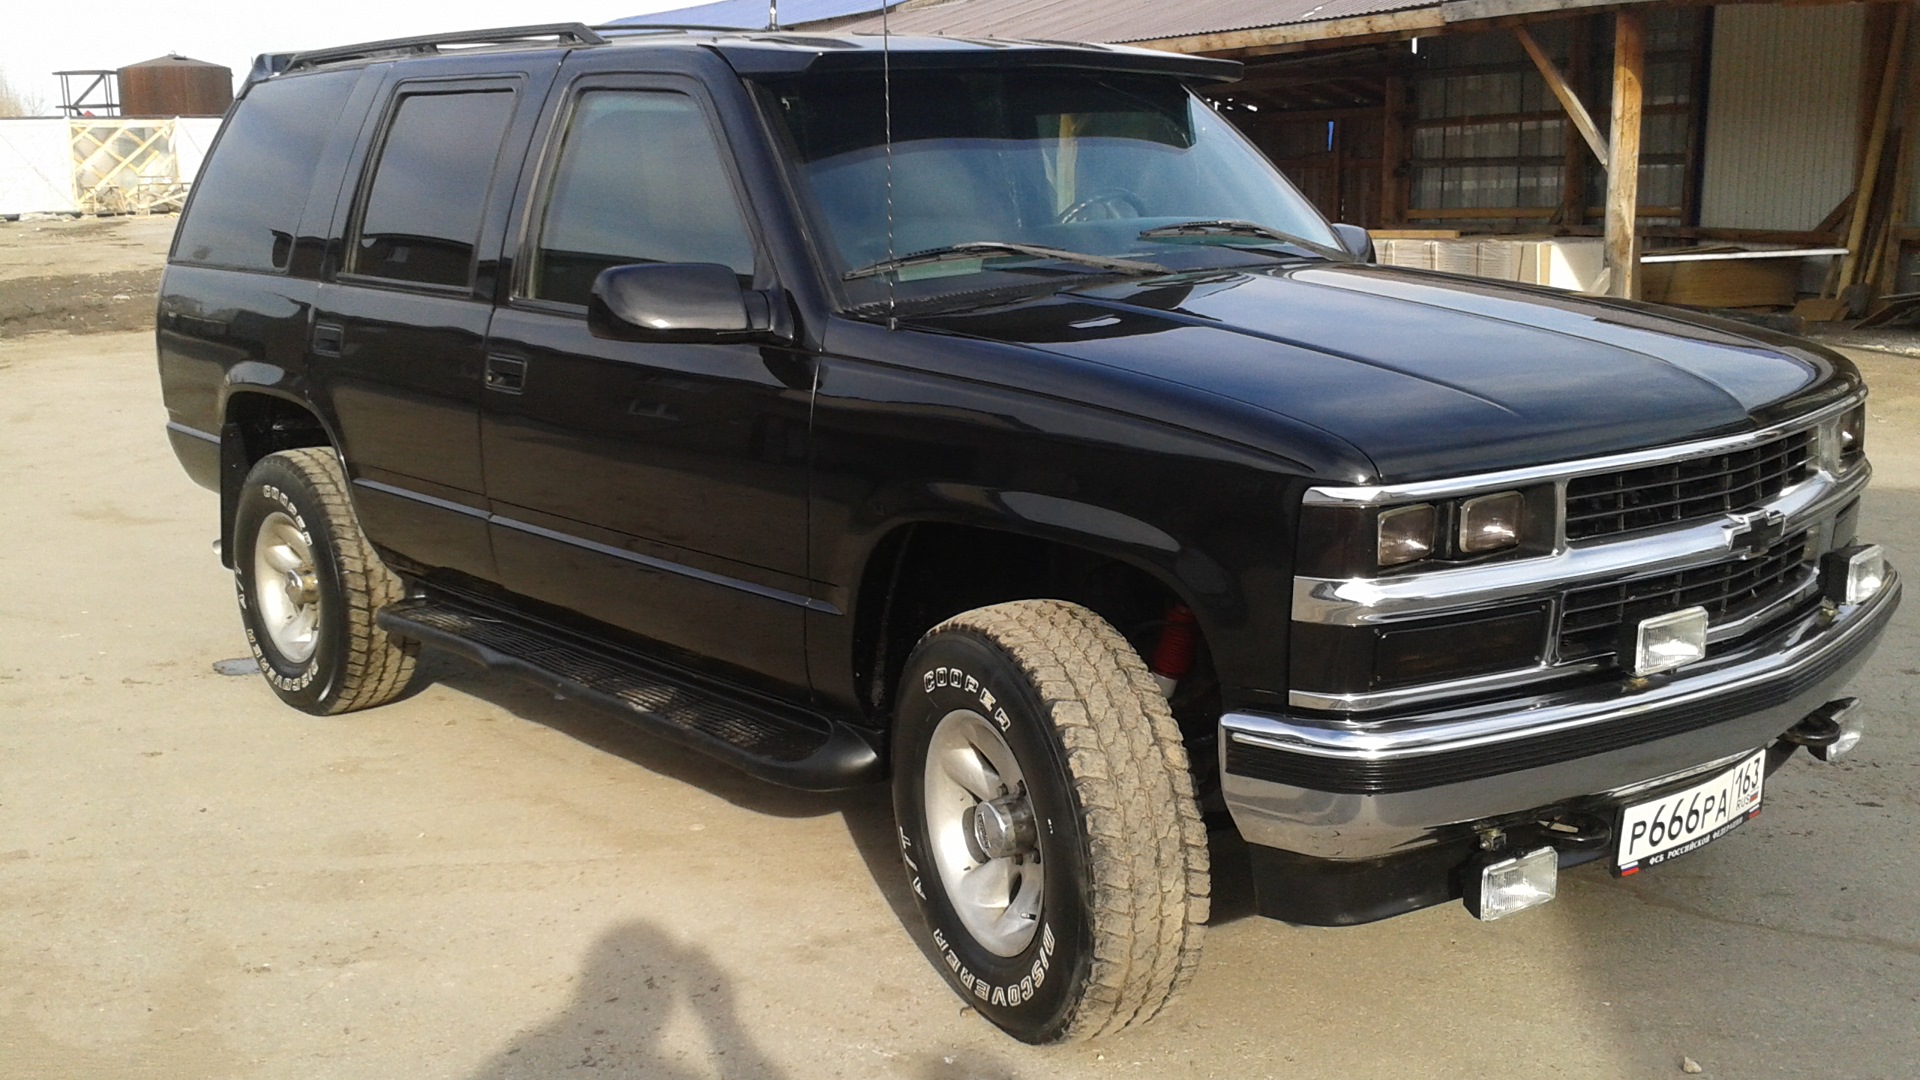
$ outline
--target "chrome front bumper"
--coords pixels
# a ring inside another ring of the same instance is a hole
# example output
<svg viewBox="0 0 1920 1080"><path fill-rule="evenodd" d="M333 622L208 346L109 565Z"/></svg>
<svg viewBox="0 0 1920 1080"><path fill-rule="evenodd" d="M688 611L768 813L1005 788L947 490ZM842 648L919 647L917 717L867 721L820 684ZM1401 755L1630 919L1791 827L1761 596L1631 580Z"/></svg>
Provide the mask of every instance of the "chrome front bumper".
<svg viewBox="0 0 1920 1080"><path fill-rule="evenodd" d="M1671 674L1633 682L1619 680L1368 723L1297 716L1230 713L1220 719L1223 791L1237 825L1248 842L1316 858L1360 861L1415 850L1484 821L1593 797L1620 796L1712 767L1733 755L1770 744L1810 712L1835 697L1870 655L1901 597L1900 578L1891 572L1882 590L1860 605L1815 611L1722 657L1712 657Z"/></svg>

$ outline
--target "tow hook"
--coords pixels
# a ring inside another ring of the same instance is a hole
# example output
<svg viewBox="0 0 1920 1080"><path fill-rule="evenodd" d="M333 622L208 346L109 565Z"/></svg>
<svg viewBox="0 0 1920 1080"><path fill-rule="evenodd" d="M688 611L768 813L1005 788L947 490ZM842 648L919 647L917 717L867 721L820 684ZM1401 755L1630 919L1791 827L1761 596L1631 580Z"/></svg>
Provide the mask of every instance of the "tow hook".
<svg viewBox="0 0 1920 1080"><path fill-rule="evenodd" d="M1813 756L1824 762L1835 763L1856 747L1863 736L1864 718L1859 709L1859 698L1849 697L1829 702L1811 713L1781 736L1781 742L1806 747Z"/></svg>

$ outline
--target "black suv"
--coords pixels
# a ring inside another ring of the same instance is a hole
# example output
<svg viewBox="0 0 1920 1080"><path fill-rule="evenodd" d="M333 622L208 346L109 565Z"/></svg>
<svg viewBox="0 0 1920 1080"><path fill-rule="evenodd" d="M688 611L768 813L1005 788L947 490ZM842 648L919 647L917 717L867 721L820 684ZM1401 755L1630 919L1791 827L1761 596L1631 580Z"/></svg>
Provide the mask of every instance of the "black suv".
<svg viewBox="0 0 1920 1080"><path fill-rule="evenodd" d="M1758 811L1766 776L1801 746L1831 760L1859 740L1859 714L1840 692L1886 627L1901 586L1855 525L1866 480L1864 384L1847 360L1804 342L1654 308L1371 265L1364 232L1329 225L1192 87L1235 78L1230 62L1089 45L566 26L452 35L264 58L231 113L180 224L158 305L158 348L172 443L190 475L221 494L221 545L260 670L289 705L327 715L394 700L425 645L527 676L776 783L821 790L892 779L902 859L948 980L988 1019L1029 1042L1108 1033L1156 1014L1195 970L1210 892L1206 811L1246 837L1261 911L1310 925L1360 923L1456 898L1487 919L1551 899L1559 868L1594 859L1631 874L1715 840Z"/></svg>

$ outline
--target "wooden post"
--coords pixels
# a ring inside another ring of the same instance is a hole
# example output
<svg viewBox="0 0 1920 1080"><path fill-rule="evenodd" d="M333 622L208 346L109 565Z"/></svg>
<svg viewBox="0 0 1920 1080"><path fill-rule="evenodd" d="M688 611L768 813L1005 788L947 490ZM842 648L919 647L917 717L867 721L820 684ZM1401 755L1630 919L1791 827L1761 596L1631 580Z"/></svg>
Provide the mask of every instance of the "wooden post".
<svg viewBox="0 0 1920 1080"><path fill-rule="evenodd" d="M1386 77L1382 119L1382 153L1379 198L1379 221L1384 226L1401 225L1406 202L1403 192L1408 179L1401 174L1406 155L1405 146L1406 124L1408 113L1406 80L1396 74Z"/></svg>
<svg viewBox="0 0 1920 1080"><path fill-rule="evenodd" d="M1562 185L1559 221L1563 226L1580 227L1587 223L1587 196L1586 187L1587 165L1580 141L1573 137L1570 117L1565 130L1562 165ZM1588 85L1590 47L1596 23L1588 17L1575 17L1569 24L1571 44L1566 75L1570 86L1577 92ZM1604 170L1606 163L1603 158L1601 165Z"/></svg>
<svg viewBox="0 0 1920 1080"><path fill-rule="evenodd" d="M1622 10L1615 15L1614 69L1605 230L1605 253L1610 295L1631 299L1637 295L1637 259L1636 226L1644 71L1645 12L1639 10Z"/></svg>
<svg viewBox="0 0 1920 1080"><path fill-rule="evenodd" d="M1874 192L1882 165L1882 155L1894 99L1899 90L1899 76L1905 48L1895 47L1887 50L1884 71L1868 142L1861 158L1860 178L1856 191L1853 216L1846 243L1847 251L1840 268L1837 288L1843 290L1853 283L1866 253L1863 249L1868 221L1872 213ZM1900 4L1895 18L1891 41L1903 46L1908 32L1910 5Z"/></svg>

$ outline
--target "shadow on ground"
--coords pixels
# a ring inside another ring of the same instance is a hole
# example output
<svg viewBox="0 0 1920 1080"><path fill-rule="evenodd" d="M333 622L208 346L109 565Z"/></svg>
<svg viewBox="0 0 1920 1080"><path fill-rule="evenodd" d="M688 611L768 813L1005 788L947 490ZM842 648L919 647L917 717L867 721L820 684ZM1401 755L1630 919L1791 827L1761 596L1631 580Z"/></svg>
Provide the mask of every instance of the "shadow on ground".
<svg viewBox="0 0 1920 1080"><path fill-rule="evenodd" d="M573 996L564 1011L536 1029L515 1037L510 1045L469 1075L472 1080L542 1080L586 1071L651 1080L720 1076L742 1080L779 1080L787 1075L758 1046L739 1014L727 976L702 947L680 944L656 927L637 920L619 924L596 941L587 958Z"/></svg>

